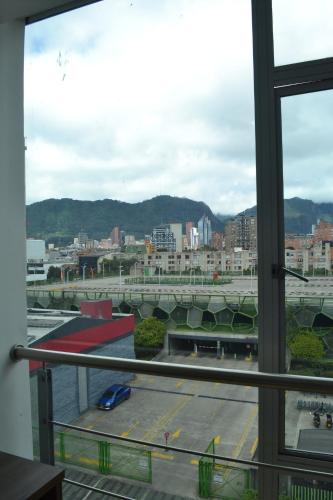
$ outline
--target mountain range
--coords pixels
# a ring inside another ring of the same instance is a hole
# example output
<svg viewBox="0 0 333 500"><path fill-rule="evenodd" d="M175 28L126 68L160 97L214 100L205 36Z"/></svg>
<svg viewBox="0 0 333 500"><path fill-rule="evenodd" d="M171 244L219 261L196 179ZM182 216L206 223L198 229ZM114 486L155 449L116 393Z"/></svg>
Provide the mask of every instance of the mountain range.
<svg viewBox="0 0 333 500"><path fill-rule="evenodd" d="M163 195L137 203L129 203L108 199L93 201L84 201L69 199L49 199L31 204L27 206L27 236L29 237L45 239L49 243L53 242L57 245L68 244L82 230L86 232L90 238L97 239L108 238L113 227L118 226L128 234L132 234L139 238L143 238L145 234L151 234L153 227L163 224L178 222L184 224L183 231L185 231L185 222L192 221L196 224L203 215L207 215L211 221L213 231L223 231L224 225L220 219L214 215L206 203L194 201L186 198L181 198Z"/></svg>
<svg viewBox="0 0 333 500"><path fill-rule="evenodd" d="M285 226L285 232L287 233L304 234L311 233L312 225L317 223L319 219L324 220L333 224L333 203L326 202L324 203L316 203L310 200L294 197L295 198L285 199L284 202ZM256 215L256 206L253 207L248 209L244 213L248 215Z"/></svg>
<svg viewBox="0 0 333 500"><path fill-rule="evenodd" d="M34 203L27 206L27 233L28 237L45 239L49 243L53 242L57 245L68 244L82 230L88 233L89 238L98 239L109 237L112 228L118 226L128 234L133 234L138 238L143 238L145 234L151 234L152 228L159 225L174 222L181 222L185 233L185 222L192 221L196 224L203 215L207 215L211 221L213 231L223 231L225 223L233 216L213 213L207 204L184 198L163 195L137 203L129 203L108 199L93 201L83 201L66 198L62 199L49 199ZM316 203L312 201L299 198L292 198L284 201L285 215L285 231L289 233L311 233L311 226L321 219L333 223L333 203ZM257 214L255 206L244 211L249 215Z"/></svg>

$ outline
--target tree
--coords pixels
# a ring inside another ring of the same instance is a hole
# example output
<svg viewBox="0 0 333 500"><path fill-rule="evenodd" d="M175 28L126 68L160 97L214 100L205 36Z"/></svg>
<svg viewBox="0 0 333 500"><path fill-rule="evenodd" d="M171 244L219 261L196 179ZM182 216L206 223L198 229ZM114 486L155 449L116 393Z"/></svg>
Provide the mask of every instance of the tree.
<svg viewBox="0 0 333 500"><path fill-rule="evenodd" d="M115 258L111 260L107 259L103 259L104 268L105 272L106 273L110 275L117 276L119 275L120 265L122 268L122 275L126 275L130 274L130 270L133 265L137 262L137 259L133 258L129 259L120 259L116 257L117 258Z"/></svg>
<svg viewBox="0 0 333 500"><path fill-rule="evenodd" d="M162 347L164 343L164 339L166 332L166 325L155 317L148 317L143 320L136 328L135 335L135 342L136 346L145 347Z"/></svg>
<svg viewBox="0 0 333 500"><path fill-rule="evenodd" d="M292 354L295 358L305 359L310 360L318 360L324 358L324 347L321 339L312 333L303 333L295 336L289 343L289 347Z"/></svg>
<svg viewBox="0 0 333 500"><path fill-rule="evenodd" d="M61 269L58 267L54 266L50 266L48 270L47 279L48 280L53 281L57 281L61 279Z"/></svg>

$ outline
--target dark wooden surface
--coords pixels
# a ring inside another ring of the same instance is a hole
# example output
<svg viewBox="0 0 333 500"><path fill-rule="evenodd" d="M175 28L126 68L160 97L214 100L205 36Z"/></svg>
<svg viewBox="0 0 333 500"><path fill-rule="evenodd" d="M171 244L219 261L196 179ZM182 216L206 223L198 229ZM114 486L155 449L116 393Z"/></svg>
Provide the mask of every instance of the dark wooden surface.
<svg viewBox="0 0 333 500"><path fill-rule="evenodd" d="M62 496L62 480L64 477L64 470L57 467L46 465L9 454L0 452L0 498L6 500L61 500Z"/></svg>

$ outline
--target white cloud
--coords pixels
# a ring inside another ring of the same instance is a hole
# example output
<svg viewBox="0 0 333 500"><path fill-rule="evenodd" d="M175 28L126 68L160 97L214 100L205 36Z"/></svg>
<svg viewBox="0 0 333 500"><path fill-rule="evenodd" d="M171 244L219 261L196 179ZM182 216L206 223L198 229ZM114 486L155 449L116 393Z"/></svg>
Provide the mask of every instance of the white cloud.
<svg viewBox="0 0 333 500"><path fill-rule="evenodd" d="M205 201L215 210L231 212L242 209L240 199L247 203L247 196L238 196L226 201L223 195L237 180L239 190L249 190L248 198L254 199L254 178L249 182L246 173L253 164L253 104L250 98L239 117L244 86L237 83L239 79L245 79L251 95L251 27L249 1L225 2L218 0L151 1L129 2L115 0L95 5L27 28L25 86L25 105L27 146L27 199L31 202L49 197L66 197L95 199L107 197L135 202L161 193L189 197ZM237 142L240 135L243 139L237 164Z"/></svg>
<svg viewBox="0 0 333 500"><path fill-rule="evenodd" d="M71 197L79 199L113 198L131 202L139 201L160 194L184 196L204 201L215 211L236 213L255 204L254 112L253 107L251 17L250 0L145 0L135 1L113 0L97 4L27 27L25 83L25 106L27 146L27 201L31 202L51 197ZM327 106L323 100L315 118L314 107L310 114L300 107L297 112L290 112L286 129L289 135L288 168L292 175L286 175L286 195L305 195L313 199L332 199L329 184L323 189L311 180L311 164L329 170L330 126L328 120L325 131L314 140L313 130L322 131L322 116ZM286 57L293 52L288 42L301 39L292 31L289 18L281 25L281 11L288 9L291 19L297 11L283 0L279 0L279 9L275 9L275 26L283 43L279 50ZM311 12L299 9L300 21L310 31ZM333 10L332 3L323 1L327 9ZM309 35L308 47L313 45ZM327 121L331 114L326 110Z"/></svg>

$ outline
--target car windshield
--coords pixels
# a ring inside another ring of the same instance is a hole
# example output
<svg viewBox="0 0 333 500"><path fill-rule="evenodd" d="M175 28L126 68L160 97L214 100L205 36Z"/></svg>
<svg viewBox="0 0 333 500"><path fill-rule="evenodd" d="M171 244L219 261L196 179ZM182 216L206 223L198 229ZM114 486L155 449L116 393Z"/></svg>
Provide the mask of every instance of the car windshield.
<svg viewBox="0 0 333 500"><path fill-rule="evenodd" d="M111 397L115 394L115 392L111 390L107 390L104 394L104 396Z"/></svg>

